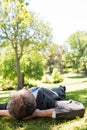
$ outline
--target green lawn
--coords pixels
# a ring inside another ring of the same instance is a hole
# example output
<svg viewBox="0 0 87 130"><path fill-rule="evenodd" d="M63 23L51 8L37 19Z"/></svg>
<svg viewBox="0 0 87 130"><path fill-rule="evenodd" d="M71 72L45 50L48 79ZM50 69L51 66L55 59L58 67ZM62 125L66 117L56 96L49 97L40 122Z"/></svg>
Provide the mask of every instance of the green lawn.
<svg viewBox="0 0 87 130"><path fill-rule="evenodd" d="M66 99L72 99L77 100L83 103L86 109L86 111L84 117L84 118L79 119L79 118L72 120L59 120L47 118L41 118L33 119L25 121L19 121L1 117L0 120L0 130L87 130L87 122L84 120L86 120L87 110L87 90L86 85L84 88L84 85L82 87L82 83L84 84L84 80L85 82L85 86L87 83L87 77L76 77L72 76L74 77L67 77L67 80L63 81L68 85L68 87L67 87L69 91L66 92ZM9 96L10 91L6 91L2 92L1 90L0 95L0 102L5 102L8 98L8 94ZM81 83L81 87L79 86L79 90L78 88L77 90L78 86L79 84L80 86ZM71 88L71 92L70 90L69 85ZM74 84L74 80L75 82L77 84ZM71 82L71 86L70 85ZM77 85L77 87L76 89L76 87Z"/></svg>

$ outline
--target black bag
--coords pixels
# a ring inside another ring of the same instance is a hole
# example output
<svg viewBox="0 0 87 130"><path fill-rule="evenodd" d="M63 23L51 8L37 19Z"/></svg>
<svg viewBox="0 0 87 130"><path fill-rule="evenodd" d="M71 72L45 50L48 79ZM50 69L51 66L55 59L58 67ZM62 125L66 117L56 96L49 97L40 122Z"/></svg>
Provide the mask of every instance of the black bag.
<svg viewBox="0 0 87 130"><path fill-rule="evenodd" d="M68 101L57 101L56 104L56 109L55 107L56 114L56 118L61 119L75 119L77 117L83 117L85 112L85 108L82 103L78 102L79 101L70 100Z"/></svg>

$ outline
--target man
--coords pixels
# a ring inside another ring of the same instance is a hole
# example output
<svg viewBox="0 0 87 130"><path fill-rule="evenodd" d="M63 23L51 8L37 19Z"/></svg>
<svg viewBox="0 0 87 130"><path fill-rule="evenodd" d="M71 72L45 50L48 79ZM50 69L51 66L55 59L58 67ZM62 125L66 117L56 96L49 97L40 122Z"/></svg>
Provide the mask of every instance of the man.
<svg viewBox="0 0 87 130"><path fill-rule="evenodd" d="M63 100L65 99L65 87L60 86L60 87L49 90L51 89L49 89L37 87L33 87L29 89L29 90L24 87L24 88L18 91L13 94L12 95L9 100L6 104L0 104L0 116L5 116L10 117L16 119L29 119L37 117L49 117L61 119L73 119L77 117L77 116L82 117L83 117L85 110L84 105L76 101L71 100L67 101Z"/></svg>

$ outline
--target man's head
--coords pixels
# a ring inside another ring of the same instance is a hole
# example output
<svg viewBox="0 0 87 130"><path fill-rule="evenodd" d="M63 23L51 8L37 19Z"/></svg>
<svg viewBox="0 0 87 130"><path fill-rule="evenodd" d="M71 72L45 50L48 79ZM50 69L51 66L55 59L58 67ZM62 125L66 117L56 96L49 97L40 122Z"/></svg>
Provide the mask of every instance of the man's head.
<svg viewBox="0 0 87 130"><path fill-rule="evenodd" d="M32 93L30 92L25 88L22 89L16 92L13 93L15 94L12 94L8 103L7 108L12 116L17 119L21 119L28 116L33 115L31 114L35 111L36 107L36 102L34 97Z"/></svg>

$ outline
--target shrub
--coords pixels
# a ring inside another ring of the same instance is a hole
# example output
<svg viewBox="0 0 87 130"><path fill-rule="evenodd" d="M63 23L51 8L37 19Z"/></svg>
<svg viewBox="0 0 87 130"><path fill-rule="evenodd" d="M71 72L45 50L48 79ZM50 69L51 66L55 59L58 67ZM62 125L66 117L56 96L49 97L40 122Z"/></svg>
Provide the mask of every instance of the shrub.
<svg viewBox="0 0 87 130"><path fill-rule="evenodd" d="M0 84L0 88L3 90L14 90L16 87L13 82L12 82L9 80L3 80Z"/></svg>
<svg viewBox="0 0 87 130"><path fill-rule="evenodd" d="M23 85L27 87L27 88L36 87L38 85L34 83L27 83Z"/></svg>
<svg viewBox="0 0 87 130"><path fill-rule="evenodd" d="M52 74L53 83L58 83L63 81L63 79L60 74L60 73L57 68L54 68Z"/></svg>

